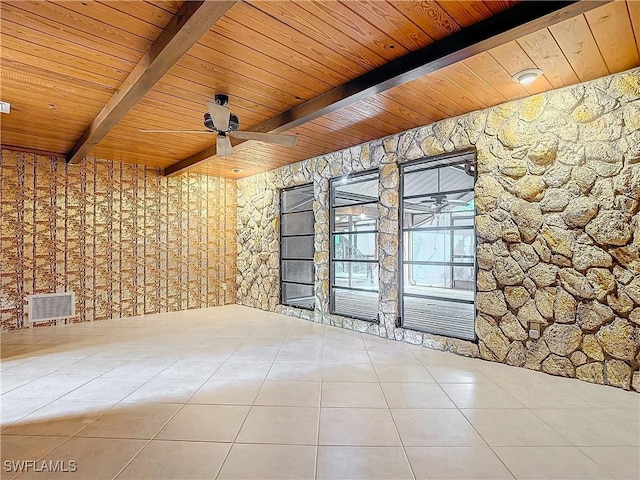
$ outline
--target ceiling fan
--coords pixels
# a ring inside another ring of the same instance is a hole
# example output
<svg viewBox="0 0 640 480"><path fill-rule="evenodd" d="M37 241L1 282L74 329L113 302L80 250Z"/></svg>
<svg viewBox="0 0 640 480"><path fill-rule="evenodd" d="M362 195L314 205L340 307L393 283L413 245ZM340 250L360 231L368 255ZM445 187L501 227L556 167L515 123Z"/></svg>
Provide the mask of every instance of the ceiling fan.
<svg viewBox="0 0 640 480"><path fill-rule="evenodd" d="M446 194L435 194L419 203L429 203L431 209L441 209L448 205L466 205L468 202L468 200L452 199L448 199Z"/></svg>
<svg viewBox="0 0 640 480"><path fill-rule="evenodd" d="M227 106L229 99L228 95L222 94L215 94L215 103L211 101L207 102L208 112L204 114L204 126L207 130L170 130L142 129L141 132L148 133L180 133L213 134L217 136L216 148L218 156L226 156L233 154L233 148L229 137L232 137L245 140L251 140L286 146L294 146L297 140L297 136L279 134L245 131L239 131L239 120L237 116L232 113Z"/></svg>

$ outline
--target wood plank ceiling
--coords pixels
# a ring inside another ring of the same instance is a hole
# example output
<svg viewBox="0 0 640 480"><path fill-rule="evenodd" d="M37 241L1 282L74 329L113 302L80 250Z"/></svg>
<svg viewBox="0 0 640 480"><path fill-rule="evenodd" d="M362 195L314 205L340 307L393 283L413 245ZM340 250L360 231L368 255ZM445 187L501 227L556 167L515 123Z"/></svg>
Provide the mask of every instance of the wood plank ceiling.
<svg viewBox="0 0 640 480"><path fill-rule="evenodd" d="M140 128L200 129L206 102L217 92L230 94L230 106L245 130L401 56L421 48L510 7L513 1L346 1L251 1L238 2L183 56L91 152L92 156L165 168L216 143L214 136L204 135L139 133ZM249 142L228 158L214 157L196 167L193 171L232 178L242 177L453 116L620 71L640 65L640 2L619 0L613 2L333 112L287 132L298 135L298 146L291 148ZM1 6L1 100L12 103L12 113L1 117L2 145L66 154L130 73L181 6L181 1L57 2L2 1ZM520 69L540 67L545 75L525 88L510 79Z"/></svg>

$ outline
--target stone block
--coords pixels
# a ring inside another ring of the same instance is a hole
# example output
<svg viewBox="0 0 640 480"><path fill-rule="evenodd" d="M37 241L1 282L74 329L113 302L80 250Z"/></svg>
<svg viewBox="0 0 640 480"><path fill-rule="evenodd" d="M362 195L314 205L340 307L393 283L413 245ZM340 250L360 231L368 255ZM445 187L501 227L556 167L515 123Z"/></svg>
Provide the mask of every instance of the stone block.
<svg viewBox="0 0 640 480"><path fill-rule="evenodd" d="M596 335L598 341L606 353L618 359L631 361L634 357L638 348L638 334L632 323L625 319L620 318L616 318L612 323L600 328Z"/></svg>
<svg viewBox="0 0 640 480"><path fill-rule="evenodd" d="M526 342L526 361L523 367L534 370L541 370L541 363L550 355L550 351L543 339L539 339L537 340L530 340Z"/></svg>
<svg viewBox="0 0 640 480"><path fill-rule="evenodd" d="M542 363L541 365L544 372L549 374L567 377L575 377L575 369L573 364L568 358L554 354L550 354Z"/></svg>
<svg viewBox="0 0 640 480"><path fill-rule="evenodd" d="M547 324L546 320L541 315L536 307L534 299L530 299L518 310L517 317L520 323L528 330L531 324Z"/></svg>
<svg viewBox="0 0 640 480"><path fill-rule="evenodd" d="M560 270L559 274L563 288L573 295L586 299L594 299L596 295L592 285L589 282L586 277L574 269L567 268Z"/></svg>
<svg viewBox="0 0 640 480"><path fill-rule="evenodd" d="M608 294L616 291L617 286L613 274L608 270L604 268L590 268L588 271L586 276L588 280L593 287L597 299L603 302Z"/></svg>
<svg viewBox="0 0 640 480"><path fill-rule="evenodd" d="M540 263L528 270L527 274L530 279L539 287L543 287L550 286L556 283L556 280L559 270L557 266L547 263Z"/></svg>
<svg viewBox="0 0 640 480"><path fill-rule="evenodd" d="M502 285L519 285L524 279L524 272L516 261L510 257L500 257L495 261L494 273L496 280Z"/></svg>
<svg viewBox="0 0 640 480"><path fill-rule="evenodd" d="M571 197L568 191L562 188L548 188L545 192L545 196L540 202L541 211L545 213L550 212L562 212L569 203Z"/></svg>
<svg viewBox="0 0 640 480"><path fill-rule="evenodd" d="M541 234L550 249L553 253L557 253L566 257L571 258L573 254L573 250L574 236L572 232L565 229L553 226L545 226L542 231Z"/></svg>
<svg viewBox="0 0 640 480"><path fill-rule="evenodd" d="M594 334L588 334L583 337L582 346L582 350L589 358L600 361L604 360L604 353L599 343L596 338Z"/></svg>
<svg viewBox="0 0 640 480"><path fill-rule="evenodd" d="M559 286L556 291L556 295L554 301L554 320L559 323L572 323L575 321L576 311L576 302L573 296Z"/></svg>
<svg viewBox="0 0 640 480"><path fill-rule="evenodd" d="M500 328L506 337L510 340L518 340L523 341L528 338L528 334L525 330L522 325L518 320L513 314L509 312L500 320L499 325Z"/></svg>
<svg viewBox="0 0 640 480"><path fill-rule="evenodd" d="M579 366L585 364L587 361L587 356L581 351L575 351L570 355L570 359L573 365L575 366Z"/></svg>
<svg viewBox="0 0 640 480"><path fill-rule="evenodd" d="M550 351L558 355L566 356L571 354L580 346L582 338L582 331L576 324L556 324L551 325L544 330L542 337L546 343Z"/></svg>
<svg viewBox="0 0 640 480"><path fill-rule="evenodd" d="M592 267L611 267L613 259L610 254L606 251L594 245L580 245L580 247L575 249L573 253L573 264L574 268L581 271L585 271Z"/></svg>
<svg viewBox="0 0 640 480"><path fill-rule="evenodd" d="M622 388L628 390L631 388L631 369L629 365L622 361L613 359L605 362L605 382L606 384Z"/></svg>
<svg viewBox="0 0 640 480"><path fill-rule="evenodd" d="M508 352L508 347L509 343L507 339L500 329L497 326L493 325L482 316L477 316L475 326L478 337L491 352L499 362L503 362L505 359Z"/></svg>
<svg viewBox="0 0 640 480"><path fill-rule="evenodd" d="M518 309L527 302L530 298L530 294L524 287L520 286L513 287L506 287L504 290L504 295L507 302L512 309Z"/></svg>
<svg viewBox="0 0 640 480"><path fill-rule="evenodd" d="M631 238L633 232L629 223L630 218L623 212L615 210L603 210L592 220L586 226L585 230L599 245L609 245L622 246L627 244Z"/></svg>
<svg viewBox="0 0 640 480"><path fill-rule="evenodd" d="M478 292L476 296L476 307L478 311L492 316L501 317L506 314L508 310L505 301L503 291L495 290L490 292Z"/></svg>
<svg viewBox="0 0 640 480"><path fill-rule="evenodd" d="M581 380L597 384L604 384L604 367L602 363L598 362L591 362L576 368L576 377Z"/></svg>
<svg viewBox="0 0 640 480"><path fill-rule="evenodd" d="M578 197L570 200L562 216L564 220L569 227L578 228L584 227L587 223L597 215L599 206L598 201L591 197Z"/></svg>
<svg viewBox="0 0 640 480"><path fill-rule="evenodd" d="M530 242L535 238L543 223L543 217L539 205L521 200L513 202L511 210L512 217L520 231L522 239L526 242Z"/></svg>
<svg viewBox="0 0 640 480"><path fill-rule="evenodd" d="M554 304L556 296L556 289L552 287L548 287L546 288L537 290L534 297L535 304L537 309L540 313L545 319L551 319L554 315Z"/></svg>

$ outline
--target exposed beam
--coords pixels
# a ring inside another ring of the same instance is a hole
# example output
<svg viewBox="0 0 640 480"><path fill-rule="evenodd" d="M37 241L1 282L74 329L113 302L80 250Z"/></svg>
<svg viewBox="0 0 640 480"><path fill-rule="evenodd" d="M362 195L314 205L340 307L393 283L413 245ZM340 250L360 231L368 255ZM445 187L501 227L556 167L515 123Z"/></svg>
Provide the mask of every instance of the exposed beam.
<svg viewBox="0 0 640 480"><path fill-rule="evenodd" d="M63 160L64 156L64 152L52 152L54 151L36 149L5 144L0 144L0 150L7 150L44 156L49 157L56 157L56 159Z"/></svg>
<svg viewBox="0 0 640 480"><path fill-rule="evenodd" d="M106 136L113 126L117 124L179 59L229 10L237 1L186 1L151 46L149 50L131 72L120 88L101 110L67 155L67 163L78 163L96 145Z"/></svg>
<svg viewBox="0 0 640 480"><path fill-rule="evenodd" d="M580 1L525 1L434 43L392 61L360 76L253 127L252 131L275 133L281 133L380 93L478 54L573 17L610 2L611 0L584 0ZM216 147L212 146L174 164L164 170L164 175L173 176L186 171L216 155ZM246 141L235 141L234 150L241 148Z"/></svg>

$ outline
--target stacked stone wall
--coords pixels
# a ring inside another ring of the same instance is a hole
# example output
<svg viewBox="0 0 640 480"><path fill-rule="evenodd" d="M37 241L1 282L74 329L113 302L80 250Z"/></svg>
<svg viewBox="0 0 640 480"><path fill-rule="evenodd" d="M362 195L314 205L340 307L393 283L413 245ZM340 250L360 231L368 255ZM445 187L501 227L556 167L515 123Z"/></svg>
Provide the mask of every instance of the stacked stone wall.
<svg viewBox="0 0 640 480"><path fill-rule="evenodd" d="M446 120L238 181L238 303L424 346L627 389L640 388L640 68ZM477 149L476 217L478 278L477 293L476 343L423 333L396 327L398 308L398 165L406 161L471 148ZM329 182L330 178L378 167L380 173L379 296L380 324L376 324L329 314ZM314 186L316 310L312 312L279 305L279 189L312 182ZM540 339L529 337L530 330L540 331Z"/></svg>

